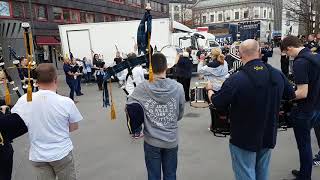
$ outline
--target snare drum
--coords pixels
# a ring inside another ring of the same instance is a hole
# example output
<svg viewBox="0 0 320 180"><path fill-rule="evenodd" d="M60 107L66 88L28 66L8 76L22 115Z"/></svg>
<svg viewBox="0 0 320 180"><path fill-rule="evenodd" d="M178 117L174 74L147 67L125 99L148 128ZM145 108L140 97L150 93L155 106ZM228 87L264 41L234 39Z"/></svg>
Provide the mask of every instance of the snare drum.
<svg viewBox="0 0 320 180"><path fill-rule="evenodd" d="M291 111L294 105L293 104L291 101L282 100L281 102L279 116L278 128L281 129L285 130L292 127L292 122L290 117Z"/></svg>
<svg viewBox="0 0 320 180"><path fill-rule="evenodd" d="M209 106L209 101L207 92L204 86L202 87L196 86L190 90L190 104L192 107L199 108L205 108Z"/></svg>
<svg viewBox="0 0 320 180"><path fill-rule="evenodd" d="M229 112L218 111L212 104L210 104L209 109L210 109L211 119L211 129L209 129L213 132L214 136L221 137L225 137L228 135L230 135L230 119Z"/></svg>

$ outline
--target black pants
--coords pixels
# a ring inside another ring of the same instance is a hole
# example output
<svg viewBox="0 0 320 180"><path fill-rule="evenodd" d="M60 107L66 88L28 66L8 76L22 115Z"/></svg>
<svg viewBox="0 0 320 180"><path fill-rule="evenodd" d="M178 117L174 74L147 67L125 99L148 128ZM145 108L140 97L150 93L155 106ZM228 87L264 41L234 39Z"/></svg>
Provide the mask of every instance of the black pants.
<svg viewBox="0 0 320 180"><path fill-rule="evenodd" d="M185 94L185 99L186 101L190 101L190 97L189 94L190 86L191 78L179 77L177 77L177 82L181 83L183 86Z"/></svg>
<svg viewBox="0 0 320 180"><path fill-rule="evenodd" d="M13 159L13 152L14 152L11 144L6 144L8 145L2 146L0 144L0 180L11 180L12 173Z"/></svg>
<svg viewBox="0 0 320 180"><path fill-rule="evenodd" d="M104 89L102 88L103 80L103 75L97 75L97 82L99 90L100 90Z"/></svg>

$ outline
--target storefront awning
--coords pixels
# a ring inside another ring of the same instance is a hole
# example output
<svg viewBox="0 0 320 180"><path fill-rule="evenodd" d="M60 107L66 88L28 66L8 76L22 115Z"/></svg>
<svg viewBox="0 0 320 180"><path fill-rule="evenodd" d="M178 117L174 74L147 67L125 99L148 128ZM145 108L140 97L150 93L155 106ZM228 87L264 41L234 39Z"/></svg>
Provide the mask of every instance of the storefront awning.
<svg viewBox="0 0 320 180"><path fill-rule="evenodd" d="M55 38L56 37L50 36L36 36L36 41L37 45L60 45L60 41Z"/></svg>

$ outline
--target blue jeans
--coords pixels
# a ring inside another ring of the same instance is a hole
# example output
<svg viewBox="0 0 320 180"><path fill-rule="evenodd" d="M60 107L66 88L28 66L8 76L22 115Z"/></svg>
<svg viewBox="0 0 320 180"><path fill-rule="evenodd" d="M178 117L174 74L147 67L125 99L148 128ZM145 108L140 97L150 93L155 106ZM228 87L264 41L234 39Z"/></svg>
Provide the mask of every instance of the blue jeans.
<svg viewBox="0 0 320 180"><path fill-rule="evenodd" d="M92 77L91 72L87 72L87 74L85 74L85 79L87 83L91 81L91 75Z"/></svg>
<svg viewBox="0 0 320 180"><path fill-rule="evenodd" d="M147 169L148 175L148 180L161 180L161 169L162 167L163 177L164 175L163 180L176 180L177 162L177 158L178 146L174 148L170 149L160 148L152 146L144 142L145 161Z"/></svg>
<svg viewBox="0 0 320 180"><path fill-rule="evenodd" d="M313 157L311 143L311 130L314 126L318 124L320 120L320 112L315 111L311 112L300 112L299 110L295 109L294 111L293 109L291 116L293 123L293 127L296 140L299 152L300 164L300 173L299 178L303 179L304 180L311 180L312 170L313 161Z"/></svg>
<svg viewBox="0 0 320 180"><path fill-rule="evenodd" d="M242 149L230 143L230 148L232 163L232 165L236 180L269 180L269 167L271 155L271 149L263 149L257 152L253 152Z"/></svg>
<svg viewBox="0 0 320 180"><path fill-rule="evenodd" d="M74 81L76 81L75 90L76 94L79 95L81 94L81 75L80 77L76 77L78 78Z"/></svg>
<svg viewBox="0 0 320 180"><path fill-rule="evenodd" d="M76 80L74 79L66 79L66 83L67 83L70 89L69 97L73 100L74 100L74 95L76 83Z"/></svg>

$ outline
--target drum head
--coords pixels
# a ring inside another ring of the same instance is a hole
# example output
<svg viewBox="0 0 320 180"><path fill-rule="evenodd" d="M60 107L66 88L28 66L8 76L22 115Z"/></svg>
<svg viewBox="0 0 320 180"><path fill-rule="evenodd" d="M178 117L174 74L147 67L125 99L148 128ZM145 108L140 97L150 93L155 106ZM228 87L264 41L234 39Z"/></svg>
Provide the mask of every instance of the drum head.
<svg viewBox="0 0 320 180"><path fill-rule="evenodd" d="M162 50L161 48L161 53L165 55L167 60L167 64L168 68L169 68L173 67L176 63L177 57L178 57L178 53L177 48L178 48L180 47L171 46L168 46L164 47Z"/></svg>

